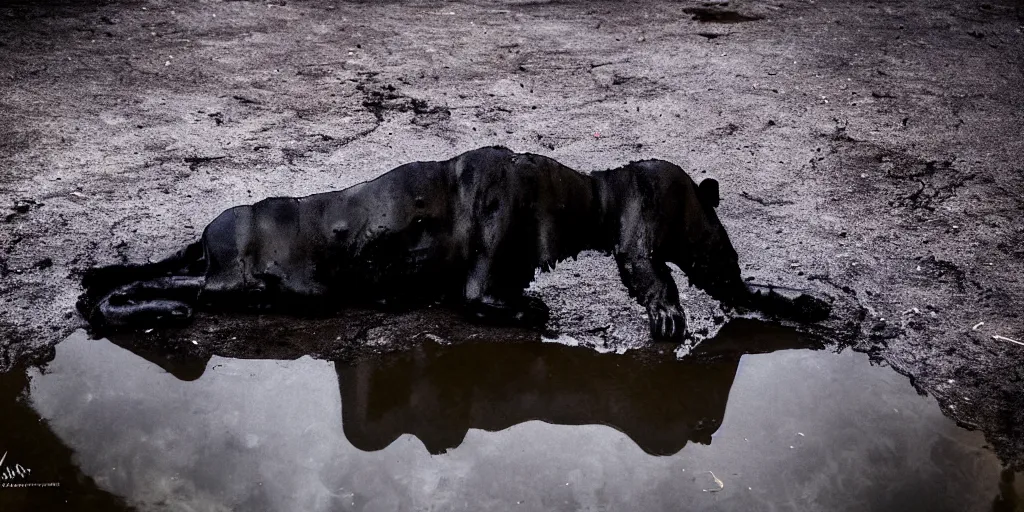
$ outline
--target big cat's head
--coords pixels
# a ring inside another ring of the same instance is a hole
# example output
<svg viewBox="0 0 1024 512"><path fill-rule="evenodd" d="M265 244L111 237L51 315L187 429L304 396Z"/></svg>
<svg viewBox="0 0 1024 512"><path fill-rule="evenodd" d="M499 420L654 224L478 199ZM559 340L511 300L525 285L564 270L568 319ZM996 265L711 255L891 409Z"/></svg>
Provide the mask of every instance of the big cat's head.
<svg viewBox="0 0 1024 512"><path fill-rule="evenodd" d="M743 293L744 288L738 261L738 256L715 210L720 203L719 184L715 179L704 179L695 190L700 208L688 209L688 218L685 219L687 246L684 250L686 254L684 264L680 265L686 273L691 284L707 291L712 295L718 297L727 295Z"/></svg>

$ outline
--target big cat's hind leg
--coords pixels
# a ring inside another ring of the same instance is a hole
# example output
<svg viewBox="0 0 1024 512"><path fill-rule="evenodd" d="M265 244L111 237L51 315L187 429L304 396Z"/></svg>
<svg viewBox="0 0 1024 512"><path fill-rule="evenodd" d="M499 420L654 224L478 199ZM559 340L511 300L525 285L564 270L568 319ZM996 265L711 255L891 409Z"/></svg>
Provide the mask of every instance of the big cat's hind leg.
<svg viewBox="0 0 1024 512"><path fill-rule="evenodd" d="M503 325L518 325L533 329L541 329L546 325L550 315L548 307L540 299L521 295L510 297L485 296L475 300L466 301L465 312L471 318L478 321Z"/></svg>
<svg viewBox="0 0 1024 512"><path fill-rule="evenodd" d="M536 298L524 296L524 291L534 277L535 267L526 260L512 251L483 251L470 266L464 290L465 311L473 320L506 325L518 325L537 329L545 326L549 317L549 309L542 301Z"/></svg>
<svg viewBox="0 0 1024 512"><path fill-rule="evenodd" d="M136 282L118 287L103 297L91 313L89 321L95 325L106 327L148 327L186 323L192 316L192 306L197 300L205 281L205 277L187 276L172 276Z"/></svg>
<svg viewBox="0 0 1024 512"><path fill-rule="evenodd" d="M541 300L522 295L533 279L537 265L537 249L536 236L523 226L522 221L516 222L515 214L508 199L494 197L482 211L474 214L474 233L470 238L470 256L467 263L463 293L464 311L469 318L479 321L503 325L516 325L537 329L545 327L549 316L549 309Z"/></svg>
<svg viewBox="0 0 1024 512"><path fill-rule="evenodd" d="M83 272L82 282L83 292L79 297L76 306L82 316L96 326L96 320L102 320L102 314L99 310L100 303L113 296L115 291L138 283L152 281L163 282L162 288L176 288L161 280L177 276L196 276L203 273L205 269L204 247L202 241L197 241L178 251L169 257L154 263L138 264L120 264L88 269ZM154 284L148 288L158 286ZM119 296L126 295L120 292Z"/></svg>
<svg viewBox="0 0 1024 512"><path fill-rule="evenodd" d="M138 281L173 275L195 275L201 272L205 263L203 255L204 250L202 240L190 244L166 258L155 263L137 264L120 264L87 269L83 272L82 285L87 295L101 297L118 287Z"/></svg>
<svg viewBox="0 0 1024 512"><path fill-rule="evenodd" d="M465 311L470 318L480 321L505 325L519 325L530 328L539 329L545 326L549 317L549 308L539 299L525 296L523 292L533 278L534 269L523 265L496 265L492 258L482 255L471 267L464 290Z"/></svg>

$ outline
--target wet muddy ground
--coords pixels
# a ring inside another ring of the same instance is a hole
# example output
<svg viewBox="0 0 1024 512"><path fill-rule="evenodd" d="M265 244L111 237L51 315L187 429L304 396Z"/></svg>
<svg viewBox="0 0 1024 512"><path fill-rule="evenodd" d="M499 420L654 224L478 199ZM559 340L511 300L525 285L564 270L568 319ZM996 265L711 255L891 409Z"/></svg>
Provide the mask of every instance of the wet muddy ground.
<svg viewBox="0 0 1024 512"><path fill-rule="evenodd" d="M670 353L604 354L555 342L438 344L429 341L395 355L333 362L309 357L298 346L289 360L237 358L235 354L173 358L133 352L144 346L125 341L91 340L80 330L58 345L51 363L5 374L0 384L0 407L7 426L0 438L7 451L5 464L31 473L12 482L61 483L59 488L1 488L0 505L5 510L36 509L45 504L76 510L512 510L678 510L682 503L689 510L1020 511L1021 475L1004 470L979 433L963 430L942 414L933 399L920 396L901 375L870 363L867 356L770 324L737 319L682 361Z"/></svg>
<svg viewBox="0 0 1024 512"><path fill-rule="evenodd" d="M814 332L885 362L939 402L942 412L963 426L980 428L1003 460L1019 469L1024 465L1024 345L1024 324L1020 317L1024 285L1022 61L1024 38L1019 2L918 1L898 3L821 1L741 2L709 7L689 2L248 2L38 2L0 7L0 270L0 366L7 371L54 356L53 346L83 324L73 307L79 270L90 265L158 258L195 239L208 220L229 206L273 195L298 195L349 186L411 160L442 159L488 143L541 153L581 170L603 169L641 158L661 157L723 184L720 212L750 277L827 294L837 300L837 316ZM536 340L538 334L466 325L446 311L401 312L351 311L336 319L297 320L265 316L205 317L186 330L137 334L156 353L286 356L297 346L324 358L348 360L437 341ZM551 333L604 352L641 352L646 343L644 313L628 299L609 258L588 254L540 277L533 291L552 307ZM685 291L692 326L713 335L719 310L706 297ZM886 370L849 374L851 390L893 377ZM807 398L838 407L856 399L850 394ZM994 496L996 475L975 495Z"/></svg>

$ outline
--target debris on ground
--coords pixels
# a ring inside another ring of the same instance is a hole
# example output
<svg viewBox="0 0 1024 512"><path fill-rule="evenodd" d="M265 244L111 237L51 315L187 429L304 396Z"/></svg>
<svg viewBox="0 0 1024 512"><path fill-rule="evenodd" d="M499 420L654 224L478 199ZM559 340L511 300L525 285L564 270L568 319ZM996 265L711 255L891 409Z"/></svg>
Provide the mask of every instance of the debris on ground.
<svg viewBox="0 0 1024 512"><path fill-rule="evenodd" d="M724 482L716 476L711 470L707 472L713 477L714 482L717 486L717 488L705 489L706 492L718 492L724 490Z"/></svg>
<svg viewBox="0 0 1024 512"><path fill-rule="evenodd" d="M1006 337L999 335L993 335L992 338L996 340L1003 341L1005 341L1019 345L1024 346L1024 342L1022 342Z"/></svg>

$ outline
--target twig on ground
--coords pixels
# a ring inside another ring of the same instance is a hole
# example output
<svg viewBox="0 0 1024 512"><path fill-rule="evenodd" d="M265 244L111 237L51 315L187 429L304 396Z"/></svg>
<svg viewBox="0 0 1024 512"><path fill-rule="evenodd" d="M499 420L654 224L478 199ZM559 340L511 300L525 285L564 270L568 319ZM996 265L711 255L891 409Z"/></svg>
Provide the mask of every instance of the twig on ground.
<svg viewBox="0 0 1024 512"><path fill-rule="evenodd" d="M998 335L993 335L992 338L996 340L1006 341L1009 342L1022 346L1024 346L1024 342L1022 342L1006 337Z"/></svg>

